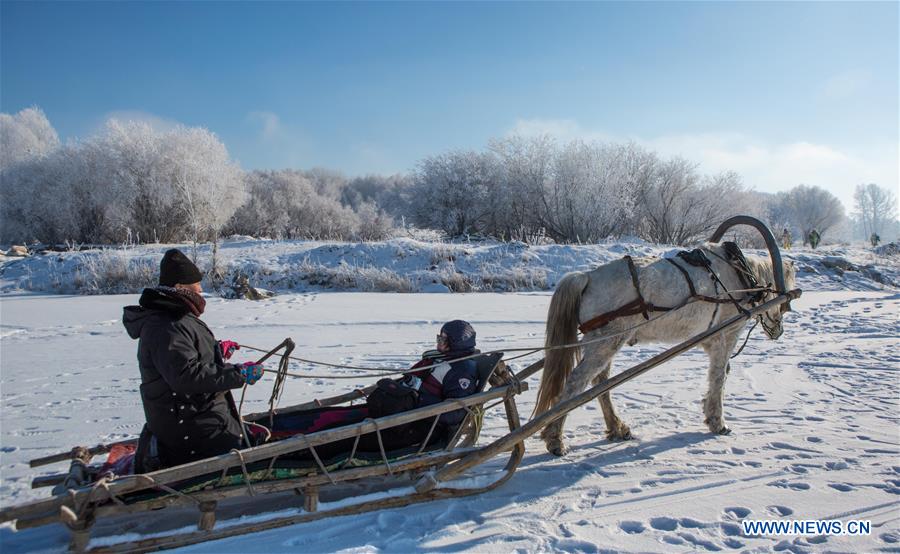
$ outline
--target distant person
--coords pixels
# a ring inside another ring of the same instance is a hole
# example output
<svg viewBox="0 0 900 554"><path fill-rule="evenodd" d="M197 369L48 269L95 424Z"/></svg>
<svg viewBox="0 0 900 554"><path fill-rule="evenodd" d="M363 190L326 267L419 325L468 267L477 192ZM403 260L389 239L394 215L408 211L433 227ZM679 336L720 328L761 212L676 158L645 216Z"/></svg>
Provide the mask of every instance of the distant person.
<svg viewBox="0 0 900 554"><path fill-rule="evenodd" d="M816 249L820 241L820 235L816 229L812 229L808 236L808 242L812 249Z"/></svg>
<svg viewBox="0 0 900 554"><path fill-rule="evenodd" d="M873 232L870 237L870 241L873 248L877 247L881 240L879 235L877 233Z"/></svg>
<svg viewBox="0 0 900 554"><path fill-rule="evenodd" d="M792 237L790 232L788 228L784 228L781 238L782 244L783 249L790 249L792 244Z"/></svg>
<svg viewBox="0 0 900 554"><path fill-rule="evenodd" d="M221 454L242 446L243 436L242 425L230 390L257 382L263 374L262 366L253 362L237 365L224 362L239 345L231 341L217 342L212 332L200 318L206 308L201 286L202 273L180 250L172 249L166 252L160 264L159 287L144 289L137 306L124 307L123 323L130 337L138 340L138 361L142 382L140 390L146 421L139 440L135 461L135 473L147 472Z"/></svg>

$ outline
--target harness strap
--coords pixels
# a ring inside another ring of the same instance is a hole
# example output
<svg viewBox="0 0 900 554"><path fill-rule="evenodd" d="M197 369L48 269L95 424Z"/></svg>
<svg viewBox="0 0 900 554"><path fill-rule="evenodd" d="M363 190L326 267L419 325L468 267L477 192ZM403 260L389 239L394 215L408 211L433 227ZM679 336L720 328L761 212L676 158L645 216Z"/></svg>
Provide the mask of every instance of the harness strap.
<svg viewBox="0 0 900 554"><path fill-rule="evenodd" d="M649 311L670 311L672 308L667 308L647 305L642 298L638 298L613 311L602 314L580 325L579 329L583 335L591 331L605 326L617 318L641 314L645 314Z"/></svg>
<svg viewBox="0 0 900 554"><path fill-rule="evenodd" d="M691 298L698 297L695 287L691 278L686 269L684 268L673 259L669 258L665 258L668 262L678 269L684 277L689 288L690 296Z"/></svg>
<svg viewBox="0 0 900 554"><path fill-rule="evenodd" d="M631 256L627 255L623 258L626 260L631 278L638 297L638 302L637 307L638 305L645 320L649 320L648 306L641 293L639 283L637 272L635 265Z"/></svg>

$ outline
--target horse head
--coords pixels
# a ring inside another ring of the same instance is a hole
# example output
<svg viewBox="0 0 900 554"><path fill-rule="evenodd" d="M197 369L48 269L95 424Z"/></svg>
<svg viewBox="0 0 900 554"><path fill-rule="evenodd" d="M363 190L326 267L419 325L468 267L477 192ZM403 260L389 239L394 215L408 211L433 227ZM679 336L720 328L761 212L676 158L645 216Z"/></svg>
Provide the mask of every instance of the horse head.
<svg viewBox="0 0 900 554"><path fill-rule="evenodd" d="M770 339L777 340L783 333L783 315L791 310L788 303L783 303L768 310L758 315L757 319ZM762 301L766 302L776 297L779 293L774 290L774 276L771 260L757 260L751 266L759 282L767 285L769 289L765 293ZM783 259L782 264L786 291L793 290L796 286L795 280L796 272L793 262Z"/></svg>

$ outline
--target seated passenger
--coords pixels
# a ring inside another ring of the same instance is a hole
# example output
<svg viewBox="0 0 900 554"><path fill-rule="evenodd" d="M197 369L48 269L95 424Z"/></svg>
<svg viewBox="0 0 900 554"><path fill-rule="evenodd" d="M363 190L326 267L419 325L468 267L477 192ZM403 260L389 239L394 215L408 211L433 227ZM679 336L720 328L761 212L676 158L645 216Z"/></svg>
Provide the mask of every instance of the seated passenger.
<svg viewBox="0 0 900 554"><path fill-rule="evenodd" d="M454 320L444 324L437 336L437 351L430 351L425 353L422 360L411 368L436 365L436 367L408 374L403 382L419 392L417 407L427 406L441 402L449 398L460 398L473 394L477 387L477 364L474 358L456 361L476 353L476 332L468 322L461 320ZM442 424L449 426L460 424L467 412L463 409L442 414L439 420Z"/></svg>
<svg viewBox="0 0 900 554"><path fill-rule="evenodd" d="M421 360L411 368L423 367L422 371L414 371L399 379L382 379L367 399L368 417L378 418L438 403L450 398L461 398L475 393L477 389L477 365L474 359L461 359L476 353L475 332L470 324L460 319L445 323L437 337L437 350L426 352ZM381 433L385 447L389 450L420 444L430 435L429 443L446 437L466 417L466 410L461 408L440 415L432 432L433 418L428 418L392 427ZM369 449L375 436L362 438L361 447Z"/></svg>

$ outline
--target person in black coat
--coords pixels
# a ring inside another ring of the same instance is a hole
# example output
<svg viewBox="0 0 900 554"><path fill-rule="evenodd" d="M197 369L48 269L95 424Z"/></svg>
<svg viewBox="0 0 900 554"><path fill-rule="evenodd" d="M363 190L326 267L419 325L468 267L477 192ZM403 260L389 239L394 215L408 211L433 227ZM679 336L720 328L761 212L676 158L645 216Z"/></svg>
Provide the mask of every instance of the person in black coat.
<svg viewBox="0 0 900 554"><path fill-rule="evenodd" d="M196 266L176 248L166 252L161 263L159 287L144 289L137 306L124 307L123 323L130 337L138 340L138 361L142 382L140 389L146 421L140 437L135 462L135 472L140 473L177 465L227 452L244 446L242 425L230 390L254 383L262 376L262 365L251 362L240 365L225 363L236 343L225 341L225 351L200 317L206 308L201 286L202 275Z"/></svg>

